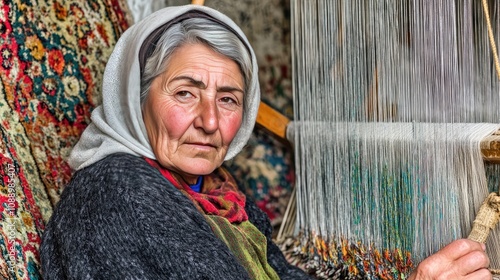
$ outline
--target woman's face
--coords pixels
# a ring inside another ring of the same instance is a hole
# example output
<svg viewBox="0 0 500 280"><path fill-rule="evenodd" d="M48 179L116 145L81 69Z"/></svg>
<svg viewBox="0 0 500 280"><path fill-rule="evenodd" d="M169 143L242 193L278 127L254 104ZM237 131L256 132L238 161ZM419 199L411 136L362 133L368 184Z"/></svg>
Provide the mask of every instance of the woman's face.
<svg viewBox="0 0 500 280"><path fill-rule="evenodd" d="M243 115L244 79L236 62L214 51L202 44L188 44L178 48L172 55L166 71L152 82L151 89L143 105L143 117L151 146L158 161L163 167L177 172L190 184L195 183L198 176L210 173L222 164L229 146L240 127Z"/></svg>

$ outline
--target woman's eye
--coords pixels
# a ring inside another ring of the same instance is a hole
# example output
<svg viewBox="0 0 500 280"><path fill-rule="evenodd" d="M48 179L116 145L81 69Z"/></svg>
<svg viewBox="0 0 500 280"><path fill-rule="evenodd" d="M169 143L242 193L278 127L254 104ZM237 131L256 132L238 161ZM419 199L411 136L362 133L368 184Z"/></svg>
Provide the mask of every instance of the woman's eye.
<svg viewBox="0 0 500 280"><path fill-rule="evenodd" d="M228 97L224 97L220 99L223 103L230 104L237 104L237 101L235 99Z"/></svg>
<svg viewBox="0 0 500 280"><path fill-rule="evenodd" d="M180 91L175 94L180 97L185 98L193 96L189 91Z"/></svg>

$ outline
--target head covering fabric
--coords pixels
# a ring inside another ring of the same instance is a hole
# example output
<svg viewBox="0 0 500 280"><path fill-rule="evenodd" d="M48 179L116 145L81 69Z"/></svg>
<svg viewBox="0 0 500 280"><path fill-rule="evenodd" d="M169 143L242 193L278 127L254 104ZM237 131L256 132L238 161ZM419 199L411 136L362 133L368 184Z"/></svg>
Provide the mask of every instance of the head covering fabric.
<svg viewBox="0 0 500 280"><path fill-rule="evenodd" d="M256 57L246 37L239 27L227 16L209 7L197 5L188 5L176 7L167 7L154 13L133 25L123 33L116 45L107 63L103 79L103 103L94 109L91 116L92 121L82 134L80 139L71 152L68 162L71 168L78 170L88 166L112 154L119 153L126 153L148 158L156 159L149 142L142 115L140 100L140 71L139 54L142 45L149 35L163 25L176 20L187 14L191 17L197 16L209 18L224 25L240 38L249 51L252 61L252 70L253 74L245 96L242 125L228 148L225 160L233 158L246 144L252 133L260 102L260 92L258 80L258 67Z"/></svg>

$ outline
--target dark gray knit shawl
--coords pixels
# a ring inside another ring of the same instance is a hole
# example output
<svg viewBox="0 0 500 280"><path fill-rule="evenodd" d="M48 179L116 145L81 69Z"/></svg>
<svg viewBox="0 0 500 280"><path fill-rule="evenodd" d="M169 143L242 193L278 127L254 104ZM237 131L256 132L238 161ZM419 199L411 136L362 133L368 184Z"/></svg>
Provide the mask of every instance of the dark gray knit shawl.
<svg viewBox="0 0 500 280"><path fill-rule="evenodd" d="M248 279L247 273L224 243L215 236L201 213L194 207L193 203L163 177L160 173L141 158L125 154L115 154L75 173L72 180L62 193L61 198L42 236L41 257L44 279L239 279ZM268 261L282 279L310 279L301 270L288 264L278 247L271 240L271 227L268 217L251 201L247 201L246 210L250 221L267 236L268 244Z"/></svg>

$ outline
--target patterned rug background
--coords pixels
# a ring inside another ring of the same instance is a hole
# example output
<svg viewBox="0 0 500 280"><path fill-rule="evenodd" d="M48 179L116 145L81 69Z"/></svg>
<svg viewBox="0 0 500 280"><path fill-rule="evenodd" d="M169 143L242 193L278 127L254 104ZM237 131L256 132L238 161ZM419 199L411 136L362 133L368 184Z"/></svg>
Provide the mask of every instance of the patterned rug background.
<svg viewBox="0 0 500 280"><path fill-rule="evenodd" d="M63 188L71 176L71 171L66 162L67 156L89 121L90 112L100 101L100 91L103 71L109 55L121 33L128 27L132 19L123 0L98 0L88 1L66 0L39 0L35 1L3 1L0 5L0 199L0 279L41 279L39 256L40 237Z"/></svg>

